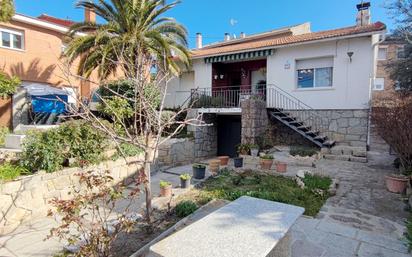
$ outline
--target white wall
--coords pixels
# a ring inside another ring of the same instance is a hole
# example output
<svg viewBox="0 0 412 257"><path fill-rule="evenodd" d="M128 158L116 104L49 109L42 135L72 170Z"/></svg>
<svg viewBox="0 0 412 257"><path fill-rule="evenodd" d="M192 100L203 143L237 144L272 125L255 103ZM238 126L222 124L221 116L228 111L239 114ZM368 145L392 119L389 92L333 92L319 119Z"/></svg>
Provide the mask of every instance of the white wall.
<svg viewBox="0 0 412 257"><path fill-rule="evenodd" d="M194 72L183 72L180 76L173 79L168 83L167 94L165 98L165 108L173 108L181 106L188 103L187 100L190 96L191 89L195 88L194 79Z"/></svg>
<svg viewBox="0 0 412 257"><path fill-rule="evenodd" d="M363 37L361 38L348 39L329 42L303 45L299 46L281 48L277 49L274 55L268 57L267 66L267 83L276 85L299 99L303 102L315 109L367 109L370 97L370 82L374 75L374 69L373 64L375 51L372 45L371 37ZM296 60L316 58L320 57L333 57L333 84L331 88L297 89L296 66ZM350 62L347 52L354 52L352 58L352 62Z"/></svg>
<svg viewBox="0 0 412 257"><path fill-rule="evenodd" d="M196 88L207 88L212 86L212 64L210 63L206 63L205 64L204 59L198 59L193 61L194 80L194 84Z"/></svg>

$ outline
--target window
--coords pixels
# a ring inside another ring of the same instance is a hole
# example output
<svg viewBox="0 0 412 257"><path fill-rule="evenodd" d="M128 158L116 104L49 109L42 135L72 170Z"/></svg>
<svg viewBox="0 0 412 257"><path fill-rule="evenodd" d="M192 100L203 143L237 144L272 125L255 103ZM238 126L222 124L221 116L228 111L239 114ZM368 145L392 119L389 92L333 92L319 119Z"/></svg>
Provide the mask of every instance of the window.
<svg viewBox="0 0 412 257"><path fill-rule="evenodd" d="M333 68L331 67L324 67L326 68L322 68L302 69L298 70L298 88L304 88L325 87L331 87L332 85L332 78Z"/></svg>
<svg viewBox="0 0 412 257"><path fill-rule="evenodd" d="M380 60L386 60L387 58L387 48L385 47L379 47L378 50L378 55L377 59Z"/></svg>
<svg viewBox="0 0 412 257"><path fill-rule="evenodd" d="M24 48L23 37L23 33L0 28L1 38L0 48L1 47L13 49L20 49L20 50Z"/></svg>
<svg viewBox="0 0 412 257"><path fill-rule="evenodd" d="M384 82L385 82L384 78L375 78L374 83L374 85L373 90L377 91L381 91L384 90Z"/></svg>
<svg viewBox="0 0 412 257"><path fill-rule="evenodd" d="M404 46L399 46L401 47L397 47L397 57L398 59L402 59L406 58L405 53L405 51Z"/></svg>

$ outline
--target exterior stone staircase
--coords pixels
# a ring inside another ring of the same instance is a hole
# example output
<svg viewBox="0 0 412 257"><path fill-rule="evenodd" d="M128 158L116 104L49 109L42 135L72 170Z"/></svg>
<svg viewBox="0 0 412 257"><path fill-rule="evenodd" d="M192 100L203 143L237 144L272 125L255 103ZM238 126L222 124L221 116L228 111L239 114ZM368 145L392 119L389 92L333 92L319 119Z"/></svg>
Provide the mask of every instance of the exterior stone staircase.
<svg viewBox="0 0 412 257"><path fill-rule="evenodd" d="M322 148L321 151L323 158L333 160L337 160L355 162L359 162L364 163L368 162L367 155L367 151L366 147L356 147L340 145L338 145L331 148Z"/></svg>

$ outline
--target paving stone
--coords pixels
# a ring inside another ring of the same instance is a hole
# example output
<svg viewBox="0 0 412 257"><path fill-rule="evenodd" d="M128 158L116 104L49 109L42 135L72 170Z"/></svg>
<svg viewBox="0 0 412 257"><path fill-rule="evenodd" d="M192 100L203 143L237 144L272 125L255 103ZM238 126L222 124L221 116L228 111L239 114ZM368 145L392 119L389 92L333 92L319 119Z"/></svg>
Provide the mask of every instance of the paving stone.
<svg viewBox="0 0 412 257"><path fill-rule="evenodd" d="M331 233L344 236L349 238L353 238L355 237L358 230L351 227L341 225L337 223L333 223L328 221L323 220L318 224L317 229L318 229L322 231Z"/></svg>
<svg viewBox="0 0 412 257"><path fill-rule="evenodd" d="M338 249L347 253L351 255L355 254L355 251L359 244L359 241L341 236L329 233L325 237L320 243L320 245L324 247L326 249L331 249L336 250Z"/></svg>
<svg viewBox="0 0 412 257"><path fill-rule="evenodd" d="M291 255L293 257L321 257L325 250L321 247L313 243L306 240L297 240L292 244Z"/></svg>
<svg viewBox="0 0 412 257"><path fill-rule="evenodd" d="M297 222L293 225L292 229L299 231L310 231L314 230L319 223L320 221L319 219L315 219L303 217L302 217L297 220Z"/></svg>
<svg viewBox="0 0 412 257"><path fill-rule="evenodd" d="M356 238L357 239L363 242L365 242L379 246L385 248L394 250L400 252L404 253L408 253L408 250L404 242L394 238L382 235L379 235L375 233L371 233L363 231L359 231L359 232Z"/></svg>
<svg viewBox="0 0 412 257"><path fill-rule="evenodd" d="M362 243L359 248L358 255L360 257L410 257L411 255L391 250L385 248L370 244L366 243Z"/></svg>

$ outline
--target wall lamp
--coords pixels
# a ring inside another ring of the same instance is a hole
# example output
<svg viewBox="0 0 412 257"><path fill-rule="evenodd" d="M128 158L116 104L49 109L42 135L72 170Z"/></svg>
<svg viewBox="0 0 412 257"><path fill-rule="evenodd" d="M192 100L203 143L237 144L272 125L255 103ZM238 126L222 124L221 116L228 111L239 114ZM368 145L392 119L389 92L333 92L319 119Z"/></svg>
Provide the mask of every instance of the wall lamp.
<svg viewBox="0 0 412 257"><path fill-rule="evenodd" d="M347 54L350 60L351 63L352 61L352 57L354 53L355 52L347 52Z"/></svg>

